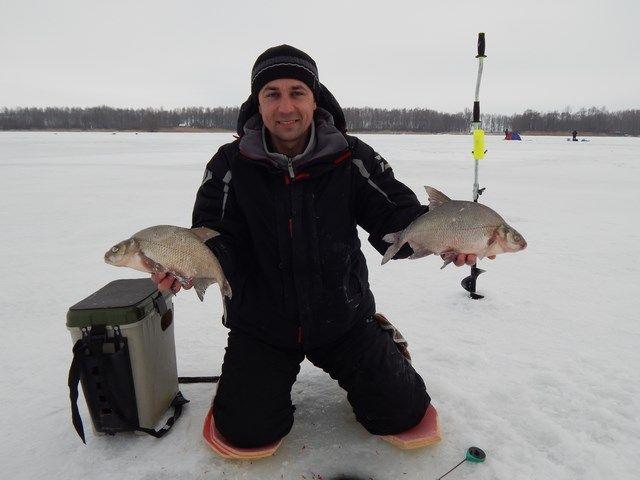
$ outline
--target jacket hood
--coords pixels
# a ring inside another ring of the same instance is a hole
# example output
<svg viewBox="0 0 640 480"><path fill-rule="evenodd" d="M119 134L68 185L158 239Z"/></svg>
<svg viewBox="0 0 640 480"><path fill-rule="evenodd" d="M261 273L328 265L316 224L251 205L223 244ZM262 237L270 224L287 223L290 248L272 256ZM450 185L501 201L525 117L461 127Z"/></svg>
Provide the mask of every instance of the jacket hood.
<svg viewBox="0 0 640 480"><path fill-rule="evenodd" d="M239 145L240 152L248 158L265 162L272 165L281 170L291 173L289 169L290 164L295 170L299 170L313 163L320 162L324 159L333 159L338 154L345 151L348 147L348 143L343 133L336 128L332 115L323 108L318 107L314 114L314 120L309 142L304 152L299 155L290 158L283 154L267 151L264 137L265 131L260 113L255 114L245 123Z"/></svg>

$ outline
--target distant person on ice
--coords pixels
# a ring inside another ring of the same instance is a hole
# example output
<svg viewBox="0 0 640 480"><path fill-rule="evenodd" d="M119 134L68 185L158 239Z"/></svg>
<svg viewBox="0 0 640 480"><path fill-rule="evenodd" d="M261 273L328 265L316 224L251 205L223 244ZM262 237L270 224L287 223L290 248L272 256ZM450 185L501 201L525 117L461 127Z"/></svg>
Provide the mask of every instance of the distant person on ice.
<svg viewBox="0 0 640 480"><path fill-rule="evenodd" d="M510 131L507 129L505 129L505 136L504 140L521 140L521 137L519 133L514 131Z"/></svg>
<svg viewBox="0 0 640 480"><path fill-rule="evenodd" d="M230 330L219 385L213 404L214 422L220 433L235 447L259 447L276 441L288 434L294 421L291 389L305 357L331 375L345 391L357 419L372 435L396 434L420 423L431 400L422 379L409 362L406 343L385 317L377 313L356 226L360 226L369 233L369 241L382 255L389 246L381 237L403 229L427 210L408 187L396 179L389 164L367 144L347 133L342 109L328 89L320 83L315 61L307 54L286 44L268 49L257 58L251 73L251 96L241 107L238 122L238 139L221 147L207 166L195 201L192 227L209 227L222 234L206 242L221 263L234 295L225 301L224 323ZM153 276L160 289L180 291L180 284L171 276ZM453 262L458 266L475 263L475 256L461 254ZM413 252L406 244L394 258L405 258Z"/></svg>
<svg viewBox="0 0 640 480"><path fill-rule="evenodd" d="M574 141L578 141L577 137L578 133L575 129L572 133L572 140Z"/></svg>

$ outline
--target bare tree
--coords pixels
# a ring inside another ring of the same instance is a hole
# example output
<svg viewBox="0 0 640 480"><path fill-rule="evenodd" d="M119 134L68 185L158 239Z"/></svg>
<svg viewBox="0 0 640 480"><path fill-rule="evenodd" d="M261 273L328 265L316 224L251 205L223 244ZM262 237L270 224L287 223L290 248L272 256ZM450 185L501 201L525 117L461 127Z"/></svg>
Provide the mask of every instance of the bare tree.
<svg viewBox="0 0 640 480"><path fill-rule="evenodd" d="M89 108L63 107L0 109L0 130L33 130L56 129L92 130L99 129L153 131L182 127L235 130L239 107L187 107L170 110L149 108L143 109L120 109L103 106ZM640 135L640 109L610 112L604 107L591 107L572 112L569 107L561 111L541 112L530 110L515 115L482 114L483 128L488 132L501 132L507 128L525 133L566 132L577 130L581 132L614 135ZM471 110L455 113L448 113L427 109L386 109L366 107L344 109L349 131L392 132L465 133L469 131L471 119Z"/></svg>

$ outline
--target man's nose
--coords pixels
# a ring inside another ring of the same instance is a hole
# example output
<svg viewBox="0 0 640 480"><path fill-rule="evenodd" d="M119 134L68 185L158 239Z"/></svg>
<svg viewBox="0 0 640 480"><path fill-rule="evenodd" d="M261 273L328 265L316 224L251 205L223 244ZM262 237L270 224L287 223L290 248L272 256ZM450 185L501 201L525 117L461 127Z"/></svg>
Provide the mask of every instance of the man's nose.
<svg viewBox="0 0 640 480"><path fill-rule="evenodd" d="M290 98L289 98L285 96L280 100L278 108L279 112L284 114L291 113L294 111L293 103Z"/></svg>

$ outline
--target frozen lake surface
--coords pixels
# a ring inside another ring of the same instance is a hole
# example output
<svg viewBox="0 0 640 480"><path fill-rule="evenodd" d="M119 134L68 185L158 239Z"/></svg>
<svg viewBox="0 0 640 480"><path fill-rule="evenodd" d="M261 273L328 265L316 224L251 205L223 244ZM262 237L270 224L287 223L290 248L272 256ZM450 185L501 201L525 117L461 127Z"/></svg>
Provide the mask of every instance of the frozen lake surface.
<svg viewBox="0 0 640 480"><path fill-rule="evenodd" d="M450 267L440 272L440 258L390 262L381 268L379 254L361 237L378 306L401 330L409 342L416 369L421 373L440 415L444 440L436 446L405 453L369 434L356 422L344 393L326 374L305 362L293 391L297 422L274 457L254 462L224 461L203 443L200 429L215 387L206 384L182 385L181 390L190 401L171 434L160 440L133 435L94 437L82 396L80 406L88 436L85 447L71 426L67 384L72 344L64 323L68 308L113 279L140 277L144 274L105 265L101 257L110 246L140 229L157 224L190 225L192 205L207 161L221 144L232 140L231 134L125 133L48 133L0 132L0 230L2 365L0 461L5 479L22 479L329 479L345 475L366 479L435 479L459 462L470 445L480 446L489 456L483 465L464 463L446 479L632 479L640 477L640 331L639 268L640 138L596 138L584 143L566 142L564 137L528 137L522 142L507 142L496 136L487 137L488 154L480 166L480 185L487 188L480 200L496 210L529 241L527 250L480 263L487 271L477 282L484 301L471 301L459 284L469 269ZM422 185L431 185L456 199L471 199L473 168L471 136L361 135L394 167L395 175L427 202ZM228 331L220 323L221 301L213 287L201 305L193 291L179 293L175 300L177 361L180 376L218 374Z"/></svg>

